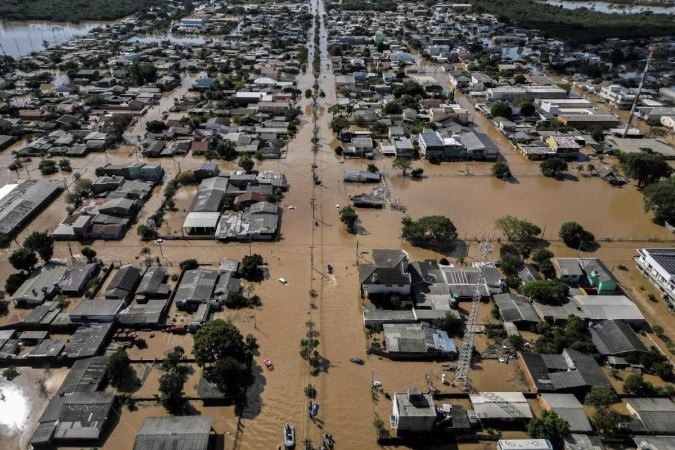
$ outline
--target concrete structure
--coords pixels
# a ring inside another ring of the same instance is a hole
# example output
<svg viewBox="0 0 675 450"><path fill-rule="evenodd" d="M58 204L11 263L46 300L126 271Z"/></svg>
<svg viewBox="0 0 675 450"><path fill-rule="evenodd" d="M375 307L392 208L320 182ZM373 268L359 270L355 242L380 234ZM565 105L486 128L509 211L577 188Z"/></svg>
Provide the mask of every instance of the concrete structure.
<svg viewBox="0 0 675 450"><path fill-rule="evenodd" d="M637 250L638 254L635 259L637 266L642 272L662 294L666 302L672 309L675 308L675 248L669 249L642 248Z"/></svg>
<svg viewBox="0 0 675 450"><path fill-rule="evenodd" d="M392 429L399 431L424 432L432 429L437 417L436 409L431 395L421 393L418 389L412 388L406 392L400 393L394 393L392 409Z"/></svg>
<svg viewBox="0 0 675 450"><path fill-rule="evenodd" d="M18 233L28 221L52 200L57 197L63 188L64 185L41 180L26 180L19 183L8 184L0 188L0 235L10 236Z"/></svg>

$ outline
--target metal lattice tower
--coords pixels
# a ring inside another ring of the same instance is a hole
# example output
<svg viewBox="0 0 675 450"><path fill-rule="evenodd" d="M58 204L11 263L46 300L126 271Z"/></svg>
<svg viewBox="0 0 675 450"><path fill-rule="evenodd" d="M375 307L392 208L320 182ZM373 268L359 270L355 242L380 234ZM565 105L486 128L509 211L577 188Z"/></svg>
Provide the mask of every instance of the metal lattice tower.
<svg viewBox="0 0 675 450"><path fill-rule="evenodd" d="M632 105L627 123L623 133L622 138L626 138L632 123L637 105L639 101L644 82L647 74L649 70L649 66L656 48L655 46L649 46L649 54L643 71L641 77L639 85Z"/></svg>
<svg viewBox="0 0 675 450"><path fill-rule="evenodd" d="M489 257L492 252L492 244L488 241L480 244L481 258L481 265L477 282L476 283L469 316L466 323L466 329L459 355L453 383L462 383L467 387L469 379L468 376L471 364L474 341L481 299L482 299L482 290L485 285L485 276L481 266L487 263Z"/></svg>

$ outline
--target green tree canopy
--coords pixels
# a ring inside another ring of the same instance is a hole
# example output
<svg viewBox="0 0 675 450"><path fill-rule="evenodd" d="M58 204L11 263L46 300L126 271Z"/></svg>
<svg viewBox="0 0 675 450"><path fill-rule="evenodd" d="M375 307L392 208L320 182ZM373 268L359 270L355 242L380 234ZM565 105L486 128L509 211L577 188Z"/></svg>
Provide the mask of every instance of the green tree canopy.
<svg viewBox="0 0 675 450"><path fill-rule="evenodd" d="M653 212L655 223L663 224L667 222L671 224L675 224L675 177L671 177L659 182L650 184L643 190L644 196L644 208L645 212Z"/></svg>
<svg viewBox="0 0 675 450"><path fill-rule="evenodd" d="M410 159L401 157L396 157L392 163L392 167L395 169L400 170L402 175L405 176L407 171L412 167L412 163Z"/></svg>
<svg viewBox="0 0 675 450"><path fill-rule="evenodd" d="M130 359L125 349L118 349L107 358L105 366L107 372L113 386L117 386L129 373Z"/></svg>
<svg viewBox="0 0 675 450"><path fill-rule="evenodd" d="M232 358L240 362L247 362L251 356L247 353L244 339L237 327L231 323L220 319L216 319L206 323L197 332L194 337L194 345L193 350L197 363L202 367L209 367L215 364L220 360L227 357Z"/></svg>
<svg viewBox="0 0 675 450"><path fill-rule="evenodd" d="M497 118L497 117L510 118L512 114L512 110L508 103L502 102L501 101L495 103L490 110L492 117Z"/></svg>
<svg viewBox="0 0 675 450"><path fill-rule="evenodd" d="M541 415L533 419L528 423L527 428L528 433L532 438L539 439L548 439L555 450L560 450L564 448L563 437L568 434L570 430L568 422L562 418L556 413L552 411L543 411Z"/></svg>
<svg viewBox="0 0 675 450"><path fill-rule="evenodd" d="M528 256L534 245L536 236L541 233L541 229L536 225L526 220L519 219L513 216L508 215L500 218L495 222L496 228L503 232L509 241L521 251L522 256Z"/></svg>
<svg viewBox="0 0 675 450"><path fill-rule="evenodd" d="M591 248L595 238L594 234L586 230L577 222L566 222L561 225L559 232L559 236L568 247L576 249L587 249Z"/></svg>
<svg viewBox="0 0 675 450"><path fill-rule="evenodd" d="M197 269L199 266L199 262L195 259L190 258L192 259L187 259L180 262L179 265L180 269L184 271Z"/></svg>
<svg viewBox="0 0 675 450"><path fill-rule="evenodd" d="M550 158L540 163L540 168L541 172L544 176L549 177L557 178L561 177L564 172L568 170L568 163L560 158Z"/></svg>
<svg viewBox="0 0 675 450"><path fill-rule="evenodd" d="M402 237L415 246L433 248L446 247L452 247L458 234L455 226L449 218L437 215L421 217L419 220L413 220L406 216L402 222L403 224Z"/></svg>
<svg viewBox="0 0 675 450"><path fill-rule="evenodd" d="M599 410L605 410L612 404L618 401L618 398L614 390L605 386L601 386L593 386L586 396L584 401L585 405L591 406Z"/></svg>
<svg viewBox="0 0 675 450"><path fill-rule="evenodd" d="M258 254L254 254L250 255L245 255L243 258L239 267L239 273L241 277L249 281L261 279L262 275L262 271L260 266L264 265L264 260L262 256Z"/></svg>
<svg viewBox="0 0 675 450"><path fill-rule="evenodd" d="M356 223L358 219L358 216L356 212L353 207L348 205L344 207L340 210L340 221L345 224L350 232L353 232Z"/></svg>
<svg viewBox="0 0 675 450"><path fill-rule="evenodd" d="M500 162L495 162L492 166L491 170L493 175L498 178L502 179L503 178L507 178L511 177L511 174L509 166L506 162L498 161Z"/></svg>
<svg viewBox="0 0 675 450"><path fill-rule="evenodd" d="M672 174L673 170L662 155L651 152L641 152L639 153L619 153L618 158L621 164L622 169L627 176L636 180L639 188L643 188L648 185L656 182L663 178L668 178Z"/></svg>
<svg viewBox="0 0 675 450"><path fill-rule="evenodd" d="M583 319L576 316L570 315L566 320L564 326L553 325L543 321L537 325L536 330L540 336L535 343L535 349L538 353L557 354L561 353L566 348L571 348L578 351L586 353L592 353L596 351L587 326Z"/></svg>
<svg viewBox="0 0 675 450"><path fill-rule="evenodd" d="M37 264L38 260L36 254L31 250L25 247L18 247L9 257L8 259L10 263L14 268L18 270L29 271Z"/></svg>
<svg viewBox="0 0 675 450"><path fill-rule="evenodd" d="M36 252L45 263L49 261L53 255L54 239L51 233L34 231L24 241L24 247L25 247Z"/></svg>
<svg viewBox="0 0 675 450"><path fill-rule="evenodd" d="M567 296L569 293L569 288L566 284L556 280L531 280L521 287L521 290L524 295L540 303L549 304L559 304L566 300Z"/></svg>

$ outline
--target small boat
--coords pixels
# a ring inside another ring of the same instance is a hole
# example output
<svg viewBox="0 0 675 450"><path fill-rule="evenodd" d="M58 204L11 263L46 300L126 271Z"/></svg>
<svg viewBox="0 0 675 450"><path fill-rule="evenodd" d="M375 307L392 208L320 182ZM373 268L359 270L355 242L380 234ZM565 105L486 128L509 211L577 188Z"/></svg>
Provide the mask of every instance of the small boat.
<svg viewBox="0 0 675 450"><path fill-rule="evenodd" d="M326 448L331 449L332 449L334 445L334 441L331 435L327 433L326 433L324 434L323 435L323 440L326 447Z"/></svg>
<svg viewBox="0 0 675 450"><path fill-rule="evenodd" d="M365 363L363 359L357 357L355 358L351 358L350 361L355 364L360 365L364 365Z"/></svg>
<svg viewBox="0 0 675 450"><path fill-rule="evenodd" d="M290 449L295 447L295 431L294 427L287 423L284 428L284 442L286 449Z"/></svg>
<svg viewBox="0 0 675 450"><path fill-rule="evenodd" d="M272 363L270 359L265 359L264 362L264 364L268 371L273 371L274 369L273 363Z"/></svg>
<svg viewBox="0 0 675 450"><path fill-rule="evenodd" d="M372 382L372 386L375 388L378 388L382 386L382 383L379 381L376 380Z"/></svg>
<svg viewBox="0 0 675 450"><path fill-rule="evenodd" d="M310 405L309 410L309 414L312 419L318 415L319 408L319 404L315 402L311 402Z"/></svg>

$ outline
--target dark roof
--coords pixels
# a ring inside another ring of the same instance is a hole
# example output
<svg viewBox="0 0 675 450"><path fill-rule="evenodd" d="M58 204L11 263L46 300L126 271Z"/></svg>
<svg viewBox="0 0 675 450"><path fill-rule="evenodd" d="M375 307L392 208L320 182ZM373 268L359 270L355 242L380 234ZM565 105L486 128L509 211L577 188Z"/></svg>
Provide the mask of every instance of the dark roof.
<svg viewBox="0 0 675 450"><path fill-rule="evenodd" d="M119 322L126 325L139 324L158 324L161 320L169 300L168 297L167 299L149 300L145 303L140 304L138 303L131 305L120 313L118 317Z"/></svg>
<svg viewBox="0 0 675 450"><path fill-rule="evenodd" d="M59 288L64 292L76 293L82 290L91 277L90 275L94 273L96 265L92 264L76 263L69 267L59 282Z"/></svg>
<svg viewBox="0 0 675 450"><path fill-rule="evenodd" d="M573 394L544 393L540 395L547 405L562 418L566 420L570 426L570 431L575 432L591 432L592 428L583 406Z"/></svg>
<svg viewBox="0 0 675 450"><path fill-rule="evenodd" d="M59 389L58 394L68 394L74 392L90 392L97 391L104 380L106 372L105 367L106 357L102 356L94 357L75 361Z"/></svg>
<svg viewBox="0 0 675 450"><path fill-rule="evenodd" d="M622 321L614 320L609 320L597 324L591 327L591 337L596 348L601 355L620 355L635 352L646 352L647 348L638 337L629 325Z"/></svg>
<svg viewBox="0 0 675 450"><path fill-rule="evenodd" d="M114 401L114 394L111 392L97 392L75 392L65 397L65 401L61 410L55 432L54 437L60 440L94 440L98 439L107 420Z"/></svg>
<svg viewBox="0 0 675 450"><path fill-rule="evenodd" d="M551 392L582 388L589 388L596 385L600 385L612 388L610 383L593 357L571 349L565 349L561 355L551 355L532 353L521 353L521 357L526 367L538 390L542 392Z"/></svg>
<svg viewBox="0 0 675 450"><path fill-rule="evenodd" d="M206 416L177 416L175 417L149 417L145 419L141 428L137 435L134 445L133 450L207 450L209 442L209 437L214 417Z"/></svg>
<svg viewBox="0 0 675 450"><path fill-rule="evenodd" d="M64 348L66 341L62 340L44 339L26 356L29 358L52 358L58 356Z"/></svg>
<svg viewBox="0 0 675 450"><path fill-rule="evenodd" d="M409 273L404 273L400 267L390 268L382 267L378 267L371 265L364 265L359 267L360 280L362 284L374 284L397 285L411 285L411 278Z"/></svg>
<svg viewBox="0 0 675 450"><path fill-rule="evenodd" d="M206 189L198 192L195 196L189 208L189 212L220 212L222 203L224 196L224 191L217 189Z"/></svg>
<svg viewBox="0 0 675 450"><path fill-rule="evenodd" d="M495 303L499 309L502 319L506 322L523 322L538 323L540 319L530 302L523 296L508 293L495 295L493 297Z"/></svg>
<svg viewBox="0 0 675 450"><path fill-rule="evenodd" d="M136 292L137 295L155 295L160 293L160 287L165 284L164 282L167 277L167 272L166 268L158 266L151 266L143 276Z"/></svg>
<svg viewBox="0 0 675 450"><path fill-rule="evenodd" d="M189 270L184 272L181 282L176 291L174 299L176 302L181 301L207 301L211 299L212 295L219 273L218 271L198 268L199 269Z"/></svg>
<svg viewBox="0 0 675 450"><path fill-rule="evenodd" d="M82 319L87 320L87 318L94 317L99 318L103 316L115 316L120 311L124 304L124 300L120 299L83 299L70 314L71 320L77 320Z"/></svg>
<svg viewBox="0 0 675 450"><path fill-rule="evenodd" d="M67 343L64 350L64 354L73 359L85 358L94 356L102 350L112 330L112 323L105 323L103 324L98 324L82 325L77 328Z"/></svg>
<svg viewBox="0 0 675 450"><path fill-rule="evenodd" d="M675 249L648 248L643 250L648 253L664 270L671 274L675 274Z"/></svg>
<svg viewBox="0 0 675 450"><path fill-rule="evenodd" d="M214 383L208 380L202 376L199 380L197 388L199 398L203 400L217 400L226 398L226 394Z"/></svg>
<svg viewBox="0 0 675 450"><path fill-rule="evenodd" d="M669 398L633 398L626 400L629 407L629 411L633 409L637 414L630 426L633 431L645 431L663 433L672 433L675 428L675 403Z"/></svg>
<svg viewBox="0 0 675 450"><path fill-rule="evenodd" d="M115 275L107 287L105 294L106 297L112 296L118 298L122 298L128 296L133 291L141 277L141 268L134 265L127 265L119 268Z"/></svg>

